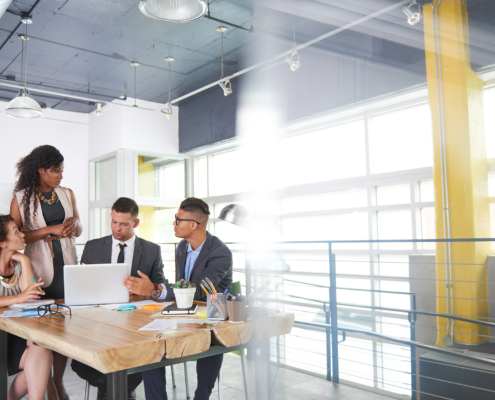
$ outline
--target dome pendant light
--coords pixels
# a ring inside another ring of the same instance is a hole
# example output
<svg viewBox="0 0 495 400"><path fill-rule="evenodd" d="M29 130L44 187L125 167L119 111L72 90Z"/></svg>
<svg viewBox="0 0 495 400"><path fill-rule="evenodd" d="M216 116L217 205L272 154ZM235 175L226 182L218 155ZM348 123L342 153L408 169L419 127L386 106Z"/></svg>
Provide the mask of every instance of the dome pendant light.
<svg viewBox="0 0 495 400"><path fill-rule="evenodd" d="M166 57L165 59L169 64L168 72L169 77L168 82L169 80L169 88L168 93L169 97L168 104L166 110L165 108L161 110L161 113L165 114L168 119L172 119L172 115L171 94L171 67L170 63L176 60L172 57Z"/></svg>
<svg viewBox="0 0 495 400"><path fill-rule="evenodd" d="M23 88L21 88L16 98L10 101L4 111L6 115L17 118L24 118L31 119L43 116L41 109L41 107L37 101L32 98L30 93L26 86L27 52L27 41L29 37L27 33L27 25L32 24L32 20L29 16L24 16L21 21L26 25L26 34L18 34L18 38L22 40L21 76Z"/></svg>
<svg viewBox="0 0 495 400"><path fill-rule="evenodd" d="M206 13L208 8L204 0L141 0L139 4L139 9L146 17L160 21L169 22L183 23L192 21L201 17Z"/></svg>
<svg viewBox="0 0 495 400"><path fill-rule="evenodd" d="M224 64L223 57L224 59L223 40L223 35L227 30L228 29L224 26L219 26L216 30L221 33L221 81L219 85L222 89L225 97L231 94L232 94L232 90L230 80L228 79L223 80L224 74L223 68Z"/></svg>

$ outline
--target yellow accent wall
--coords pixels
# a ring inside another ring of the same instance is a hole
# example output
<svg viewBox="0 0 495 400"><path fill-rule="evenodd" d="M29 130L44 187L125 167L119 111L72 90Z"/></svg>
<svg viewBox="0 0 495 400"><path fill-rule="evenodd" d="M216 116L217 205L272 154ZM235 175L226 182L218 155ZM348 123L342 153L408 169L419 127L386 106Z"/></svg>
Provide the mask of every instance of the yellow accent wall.
<svg viewBox="0 0 495 400"><path fill-rule="evenodd" d="M149 197L154 197L156 192L156 174L154 165L143 161L143 156L138 156L138 196ZM154 243L155 239L156 208L151 206L139 206L139 217L140 221L139 230L139 236Z"/></svg>
<svg viewBox="0 0 495 400"><path fill-rule="evenodd" d="M465 0L444 0L441 4L439 13L442 72L445 123L448 195L450 204L450 228L451 238L483 238L490 237L490 221L488 191L488 175L486 153L483 107L483 82L470 67L468 19ZM465 316L480 317L488 317L488 294L486 258L490 251L490 243L452 243L454 307L454 314ZM432 113L434 152L434 172L436 227L437 238L444 238L440 149L437 80L433 31L433 16L430 3L423 6L424 16L424 31L429 101ZM476 344L488 340L488 330L484 327L464 322L454 322L454 340L461 343ZM446 301L446 281L444 245L440 243L437 247L437 311L444 314L447 310ZM438 318L438 332L437 345L442 345L442 340L446 335L447 322L445 318ZM436 9L438 0L432 1Z"/></svg>

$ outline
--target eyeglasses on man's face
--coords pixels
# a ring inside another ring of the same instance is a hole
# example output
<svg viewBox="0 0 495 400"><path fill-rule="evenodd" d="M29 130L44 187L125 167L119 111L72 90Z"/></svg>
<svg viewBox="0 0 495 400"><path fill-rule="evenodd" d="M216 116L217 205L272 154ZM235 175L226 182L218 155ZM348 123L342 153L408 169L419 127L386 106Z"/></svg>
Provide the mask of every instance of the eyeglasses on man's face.
<svg viewBox="0 0 495 400"><path fill-rule="evenodd" d="M175 214L175 225L178 225L180 221L185 221L196 222L199 226L200 224L201 223L195 220L189 219L184 219L178 218L177 214Z"/></svg>
<svg viewBox="0 0 495 400"><path fill-rule="evenodd" d="M40 306L37 308L38 314L41 318L42 317L49 313L50 314L58 314L65 318L65 314L64 316L62 313L66 307L69 311L71 317L72 316L70 307L67 306L62 304L56 304L52 305L44 305Z"/></svg>

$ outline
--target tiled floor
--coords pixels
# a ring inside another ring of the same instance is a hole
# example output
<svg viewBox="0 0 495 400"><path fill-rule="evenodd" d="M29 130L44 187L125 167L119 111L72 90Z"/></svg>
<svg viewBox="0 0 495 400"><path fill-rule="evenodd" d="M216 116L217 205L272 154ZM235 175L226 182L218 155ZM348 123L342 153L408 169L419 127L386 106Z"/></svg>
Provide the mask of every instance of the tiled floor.
<svg viewBox="0 0 495 400"><path fill-rule="evenodd" d="M335 400L385 400L390 398L344 385L336 385L325 380L281 368L272 367L271 375L272 381L272 394L273 400L318 400L322 399ZM246 400L243 384L241 362L238 356L229 354L224 357L224 362L222 367L223 395L224 400ZM172 388L172 383L170 367L167 367L167 390L169 400L186 400L186 392L183 365L178 365L174 367L176 383L176 388ZM71 400L84 400L85 382L78 377L68 365L64 379L65 385ZM191 400L193 398L197 382L194 362L188 362L188 369L189 384ZM248 386L254 388L252 373L253 367L248 364ZM140 400L146 400L142 383L137 390L137 395ZM96 400L97 388L91 387L90 400ZM218 388L216 387L210 399L218 399ZM250 398L254 400L254 393L249 388ZM10 384L13 377L9 381Z"/></svg>

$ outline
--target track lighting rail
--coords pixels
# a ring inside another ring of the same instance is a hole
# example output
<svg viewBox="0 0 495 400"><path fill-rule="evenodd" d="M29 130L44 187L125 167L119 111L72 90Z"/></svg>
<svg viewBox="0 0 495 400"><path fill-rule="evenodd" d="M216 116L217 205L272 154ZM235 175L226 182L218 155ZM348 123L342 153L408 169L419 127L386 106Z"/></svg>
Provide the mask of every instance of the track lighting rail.
<svg viewBox="0 0 495 400"><path fill-rule="evenodd" d="M291 56L294 51L298 51L344 31L350 29L367 21L406 5L410 4L411 0L403 0L393 5L366 16L343 26L293 48L266 61L254 65L244 69L224 78L211 83L201 88L191 92L172 101L171 104L175 104L186 99L211 88L218 85L225 80L230 80L258 68L267 66L272 63L279 61Z"/></svg>

